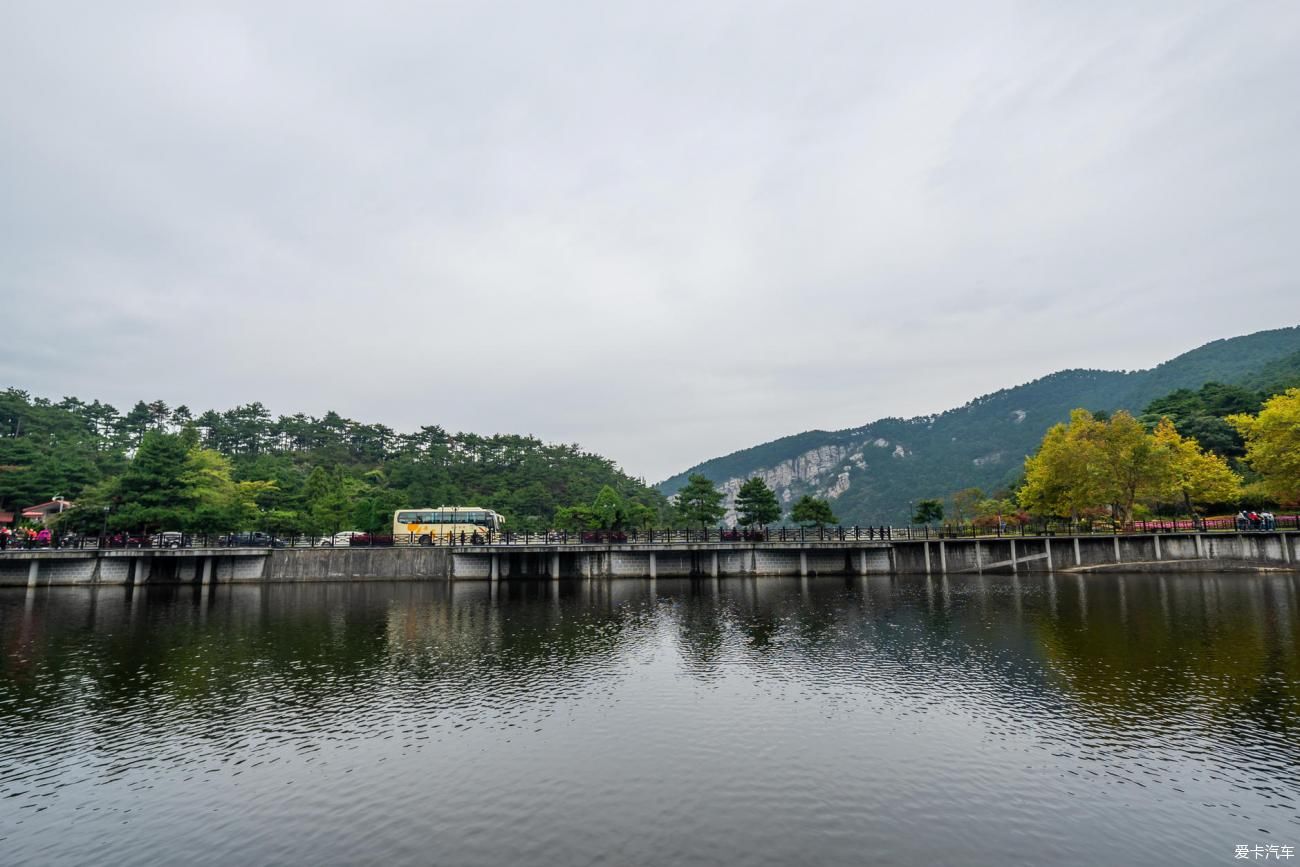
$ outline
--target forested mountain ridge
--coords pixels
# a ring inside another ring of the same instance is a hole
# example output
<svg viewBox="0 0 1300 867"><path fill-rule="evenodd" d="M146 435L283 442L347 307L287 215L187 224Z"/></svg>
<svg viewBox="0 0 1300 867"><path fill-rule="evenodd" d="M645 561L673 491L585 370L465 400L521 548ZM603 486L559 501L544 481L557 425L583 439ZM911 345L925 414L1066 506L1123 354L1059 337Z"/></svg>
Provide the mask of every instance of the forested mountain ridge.
<svg viewBox="0 0 1300 867"><path fill-rule="evenodd" d="M13 388L0 392L0 511L14 511L61 495L71 501L96 495L96 487L121 476L149 432L188 437L193 446L225 456L233 482L269 481L275 483L256 497L260 513L291 529L382 529L384 512L411 506L478 505L504 513L510 528L518 530L548 528L557 509L591 502L607 485L625 500L661 511L667 507L662 495L621 471L612 461L573 444L548 444L530 436L451 433L436 425L401 434L384 425L361 423L330 412L319 418L301 414L275 417L259 402L220 412L211 410L194 415L186 406L171 408L161 401L138 403L125 414L97 400L89 404L71 396L55 402Z"/></svg>
<svg viewBox="0 0 1300 867"><path fill-rule="evenodd" d="M885 418L860 427L834 431L807 431L703 462L658 484L659 490L671 496L692 472L714 479L732 498L745 477L762 476L787 506L805 493L830 499L839 518L848 523L906 522L911 503L971 487L993 490L1013 482L1051 424L1067 420L1075 407L1109 411L1127 409L1136 414L1154 399L1183 388L1196 389L1208 381L1251 384L1255 388L1280 379L1300 367L1300 327L1289 327L1211 342L1150 369L1130 372L1078 369L1061 371L1016 387L999 390L941 414L908 419Z"/></svg>

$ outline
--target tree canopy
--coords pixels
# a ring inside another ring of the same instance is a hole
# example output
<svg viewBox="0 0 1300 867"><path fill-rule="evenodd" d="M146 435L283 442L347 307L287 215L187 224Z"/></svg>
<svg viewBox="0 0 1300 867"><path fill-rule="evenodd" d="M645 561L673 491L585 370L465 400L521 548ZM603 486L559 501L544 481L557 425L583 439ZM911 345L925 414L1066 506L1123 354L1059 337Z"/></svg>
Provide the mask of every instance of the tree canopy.
<svg viewBox="0 0 1300 867"><path fill-rule="evenodd" d="M834 514L828 501L815 498L809 495L804 495L795 503L791 513L792 520L801 525L822 527L837 523L838 519Z"/></svg>
<svg viewBox="0 0 1300 867"><path fill-rule="evenodd" d="M704 529L720 520L726 512L723 502L723 495L707 477L694 473L688 479L687 483L677 494L676 508L682 522L689 526L697 525Z"/></svg>
<svg viewBox="0 0 1300 867"><path fill-rule="evenodd" d="M1260 485L1267 494L1286 504L1300 503L1300 388L1292 388L1269 399L1257 415L1237 414L1228 417L1228 421L1244 437L1246 461L1260 475Z"/></svg>
<svg viewBox="0 0 1300 867"><path fill-rule="evenodd" d="M738 517L738 522L743 526L767 525L779 520L781 516L781 508L775 494L761 477L752 477L741 484L735 499L735 507Z"/></svg>
<svg viewBox="0 0 1300 867"><path fill-rule="evenodd" d="M483 506L503 513L510 529L538 531L552 526L558 509L592 504L605 487L615 492L628 516L635 507L666 523L669 510L665 497L620 470L612 461L571 444L549 444L528 436L453 434L434 424L403 435L384 425L357 422L331 411L318 418L301 414L275 417L257 401L222 412L139 400L125 415L110 405L68 397L56 403L16 389L0 391L0 509L12 511L61 495L88 509L73 509L67 518L98 528L104 504L110 506L110 525L137 530L149 526L234 529L260 528L311 533L390 528L394 509L458 504Z"/></svg>
<svg viewBox="0 0 1300 867"><path fill-rule="evenodd" d="M1131 520L1138 503L1177 502L1193 513L1195 504L1228 502L1240 495L1240 480L1223 457L1203 451L1197 443L1180 435L1170 420L1162 419L1151 433L1129 414L1120 410L1105 421L1084 409L1075 409L1068 424L1058 424L1049 429L1037 453L1026 460L1024 484L1017 493L1019 503L1035 514L1075 519L1104 511L1120 522Z"/></svg>
<svg viewBox="0 0 1300 867"><path fill-rule="evenodd" d="M938 499L926 499L917 503L912 518L912 523L926 525L938 523L943 520L945 513L943 502Z"/></svg>

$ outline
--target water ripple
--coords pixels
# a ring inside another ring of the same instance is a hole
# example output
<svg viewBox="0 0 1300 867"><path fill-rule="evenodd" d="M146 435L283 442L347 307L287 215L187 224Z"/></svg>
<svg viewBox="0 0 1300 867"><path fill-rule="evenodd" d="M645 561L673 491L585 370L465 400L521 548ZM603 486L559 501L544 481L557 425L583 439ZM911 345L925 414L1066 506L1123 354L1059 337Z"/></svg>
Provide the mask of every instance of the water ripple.
<svg viewBox="0 0 1300 867"><path fill-rule="evenodd" d="M1298 603L1293 576L1108 576L1034 577L588 581L505 585L379 584L218 587L210 594L162 586L132 596L116 588L0 592L0 836L8 863L574 863L1133 863L1223 863L1238 843L1300 843Z"/></svg>

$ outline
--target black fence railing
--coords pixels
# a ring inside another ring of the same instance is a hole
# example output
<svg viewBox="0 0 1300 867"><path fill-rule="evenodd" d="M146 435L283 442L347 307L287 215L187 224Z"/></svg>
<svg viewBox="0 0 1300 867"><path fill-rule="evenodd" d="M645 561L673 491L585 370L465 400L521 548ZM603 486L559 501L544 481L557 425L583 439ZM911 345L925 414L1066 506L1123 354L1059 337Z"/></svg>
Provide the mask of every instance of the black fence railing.
<svg viewBox="0 0 1300 867"><path fill-rule="evenodd" d="M639 544L839 542L1086 535L1124 535L1158 533L1300 531L1300 515L1268 516L1253 521L1245 518L1165 519L1137 521L1122 525L1107 522L1079 523L1055 521L985 522L897 527L885 525L818 527L773 527L749 530L725 528L604 530L527 532L462 532L444 535L371 533L319 535L289 533L251 532L213 534L176 532L98 535L72 534L46 539L10 539L5 547L11 550L54 549L227 548L252 548L410 547Z"/></svg>

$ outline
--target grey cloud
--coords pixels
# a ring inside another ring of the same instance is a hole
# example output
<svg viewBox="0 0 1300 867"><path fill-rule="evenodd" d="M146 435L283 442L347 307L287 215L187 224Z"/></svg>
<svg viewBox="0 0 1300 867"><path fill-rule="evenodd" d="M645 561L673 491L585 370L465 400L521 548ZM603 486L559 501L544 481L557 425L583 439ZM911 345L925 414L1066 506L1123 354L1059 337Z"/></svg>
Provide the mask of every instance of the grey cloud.
<svg viewBox="0 0 1300 867"><path fill-rule="evenodd" d="M1144 367L1210 339L1299 321L1296 140L1300 140L1300 8L1291 2L1126 4L877 4L859 3L468 4L18 4L0 36L0 335L0 380L41 393L128 402L144 396L208 407L259 399L278 412L334 410L408 429L423 423L580 441L653 480L707 457L784 434L938 410L1064 366ZM448 358L487 385L467 390Z"/></svg>

